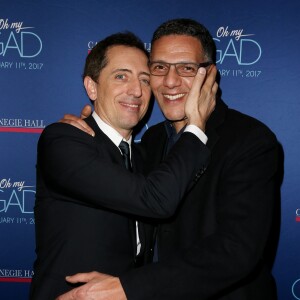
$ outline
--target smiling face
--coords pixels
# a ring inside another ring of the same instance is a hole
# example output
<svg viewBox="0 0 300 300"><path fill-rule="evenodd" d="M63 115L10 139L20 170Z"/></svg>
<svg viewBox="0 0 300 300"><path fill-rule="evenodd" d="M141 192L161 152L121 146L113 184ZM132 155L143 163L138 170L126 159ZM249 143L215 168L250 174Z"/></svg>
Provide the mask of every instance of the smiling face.
<svg viewBox="0 0 300 300"><path fill-rule="evenodd" d="M134 126L142 119L146 112L150 101L151 91L149 82L150 78L149 70L147 64L148 60L145 54L139 49L132 47L119 45L108 48L107 55L107 65L102 69L98 78L98 82L93 81L88 75L84 78L84 84L90 99L94 101L95 110L102 120L114 128L125 138L129 137Z"/></svg>
<svg viewBox="0 0 300 300"><path fill-rule="evenodd" d="M182 77L177 74L174 64L170 69L167 75L163 76L155 76L151 75L151 87L157 101L165 117L172 122L177 132L185 125L185 115L184 108L187 97L193 83L194 77ZM191 63L201 63L206 61L202 47L199 40L195 37L183 35L167 35L158 39L153 43L151 53L151 61L156 61L170 63L190 62Z"/></svg>

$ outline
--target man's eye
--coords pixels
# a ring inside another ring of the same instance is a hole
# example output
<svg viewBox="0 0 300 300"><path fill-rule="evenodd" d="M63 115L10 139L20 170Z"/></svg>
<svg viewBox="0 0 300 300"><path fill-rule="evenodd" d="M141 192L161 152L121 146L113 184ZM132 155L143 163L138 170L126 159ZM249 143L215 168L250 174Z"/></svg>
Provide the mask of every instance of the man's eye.
<svg viewBox="0 0 300 300"><path fill-rule="evenodd" d="M166 66L161 64L158 64L153 66L154 70L158 70L157 71L168 69L167 68Z"/></svg>
<svg viewBox="0 0 300 300"><path fill-rule="evenodd" d="M141 79L141 82L148 86L150 85L150 80L148 79Z"/></svg>
<svg viewBox="0 0 300 300"><path fill-rule="evenodd" d="M121 79L121 80L126 78L127 77L123 74L118 74L114 77L117 79Z"/></svg>
<svg viewBox="0 0 300 300"><path fill-rule="evenodd" d="M195 66L191 65L183 65L182 67L181 65L181 70L185 72L193 72L191 73L197 72L197 70Z"/></svg>

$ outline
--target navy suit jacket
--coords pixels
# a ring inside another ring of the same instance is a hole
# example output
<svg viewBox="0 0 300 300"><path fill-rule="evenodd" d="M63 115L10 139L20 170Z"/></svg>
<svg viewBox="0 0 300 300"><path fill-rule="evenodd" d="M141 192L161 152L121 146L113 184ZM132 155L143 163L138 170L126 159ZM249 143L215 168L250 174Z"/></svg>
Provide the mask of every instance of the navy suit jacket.
<svg viewBox="0 0 300 300"><path fill-rule="evenodd" d="M129 300L169 300L184 299L199 300L276 300L276 289L270 268L266 262L265 250L270 232L275 201L277 160L278 143L273 133L262 123L250 117L228 108L223 101L219 100L207 124L206 131L208 138L208 146L211 151L211 162L203 175L194 187L186 195L174 215L168 219L160 221L157 230L159 262L148 265L121 275L121 282ZM148 152L148 171L164 159L165 149L167 145L167 136L164 124L160 123L147 131L142 140L142 144ZM199 155L195 151L194 156Z"/></svg>
<svg viewBox="0 0 300 300"><path fill-rule="evenodd" d="M34 209L36 225L36 248L37 258L34 265L34 276L32 282L30 299L50 300L74 287L65 281L65 276L81 272L98 271L118 276L134 268L136 247L135 232L135 221L137 217L132 218L133 214L142 216L164 218L173 214L187 187L193 184L206 167L210 152L192 133L186 133L170 156L168 161L147 177L140 174L131 173L126 170L120 151L99 128L93 118L89 117L87 121L96 133L94 138L69 124L55 123L45 128L38 143L36 204ZM132 145L132 157L133 169L137 172L142 162L142 156ZM187 157L195 151L200 151L204 154L192 163L186 163ZM146 249L150 248L141 228L140 235L142 242L141 257ZM181 180L180 174L185 174L186 180Z"/></svg>

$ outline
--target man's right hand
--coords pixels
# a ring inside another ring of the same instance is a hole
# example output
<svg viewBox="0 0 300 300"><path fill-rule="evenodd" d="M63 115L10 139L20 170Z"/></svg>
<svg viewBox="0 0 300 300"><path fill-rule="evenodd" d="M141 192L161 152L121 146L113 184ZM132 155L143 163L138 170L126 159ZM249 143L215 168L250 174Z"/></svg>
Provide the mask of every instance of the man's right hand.
<svg viewBox="0 0 300 300"><path fill-rule="evenodd" d="M56 298L56 300L127 300L127 298L120 281L118 277L114 277L107 274L96 272L92 272L88 273L79 273L72 276L69 276L66 278L68 282L73 283L86 283L79 287L75 288L68 292Z"/></svg>
<svg viewBox="0 0 300 300"><path fill-rule="evenodd" d="M92 109L90 105L85 105L81 112L81 116L79 117L76 116L71 114L65 114L64 117L58 122L66 123L72 125L85 132L93 136L95 136L95 132L92 129L84 120L86 118L92 113Z"/></svg>

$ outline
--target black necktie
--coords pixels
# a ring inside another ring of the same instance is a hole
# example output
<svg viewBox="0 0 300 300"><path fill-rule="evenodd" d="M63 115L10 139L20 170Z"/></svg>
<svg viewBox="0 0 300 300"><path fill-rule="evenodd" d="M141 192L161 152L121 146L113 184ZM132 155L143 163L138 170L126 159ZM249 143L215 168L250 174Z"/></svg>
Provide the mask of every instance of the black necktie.
<svg viewBox="0 0 300 300"><path fill-rule="evenodd" d="M130 156L130 152L129 145L127 142L123 141L122 140L119 146L119 147L123 155L123 157L126 169L128 169L131 173L132 171ZM139 239L139 237L137 221L136 222L136 231L137 247L137 251L136 255L138 255L140 251L141 243Z"/></svg>
<svg viewBox="0 0 300 300"><path fill-rule="evenodd" d="M120 149L123 155L124 163L125 163L125 167L130 171L132 171L131 163L130 158L130 153L129 144L127 142L123 141L122 140L119 146Z"/></svg>

